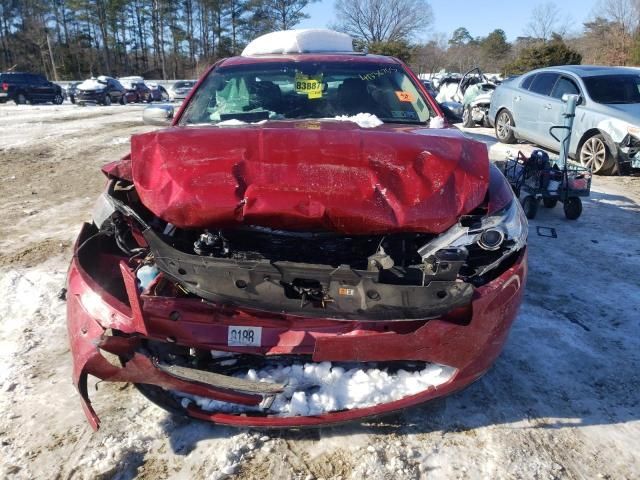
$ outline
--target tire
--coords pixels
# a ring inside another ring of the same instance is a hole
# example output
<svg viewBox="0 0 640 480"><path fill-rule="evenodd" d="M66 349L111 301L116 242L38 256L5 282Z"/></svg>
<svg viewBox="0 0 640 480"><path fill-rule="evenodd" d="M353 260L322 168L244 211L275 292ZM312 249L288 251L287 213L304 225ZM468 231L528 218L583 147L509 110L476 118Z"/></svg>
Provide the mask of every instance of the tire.
<svg viewBox="0 0 640 480"><path fill-rule="evenodd" d="M472 116L471 112L471 108L472 107L468 106L464 108L462 118L462 126L465 128L471 128L475 126L475 123Z"/></svg>
<svg viewBox="0 0 640 480"><path fill-rule="evenodd" d="M608 147L604 138L601 134L596 134L586 139L580 147L578 154L579 161L583 167L591 169L593 174L607 175L613 172L615 165L615 161Z"/></svg>
<svg viewBox="0 0 640 480"><path fill-rule="evenodd" d="M528 195L523 199L522 204L525 214L528 219L533 219L536 217L538 209L538 200L535 196Z"/></svg>
<svg viewBox="0 0 640 480"><path fill-rule="evenodd" d="M569 220L574 220L578 219L581 215L582 211L582 203L580 197L568 197L564 203L564 209L565 217Z"/></svg>
<svg viewBox="0 0 640 480"><path fill-rule="evenodd" d="M557 204L558 200L557 198L545 197L543 199L543 204L545 208L550 208L548 209L554 208Z"/></svg>
<svg viewBox="0 0 640 480"><path fill-rule="evenodd" d="M509 144L514 144L517 140L513 131L513 127L515 127L515 123L513 118L511 114L508 110L504 109L498 113L496 117L495 126L495 131L497 139L502 143Z"/></svg>
<svg viewBox="0 0 640 480"><path fill-rule="evenodd" d="M103 105L108 106L110 106L112 102L111 97L108 93L103 100Z"/></svg>
<svg viewBox="0 0 640 480"><path fill-rule="evenodd" d="M23 93L19 93L16 97L15 99L15 103L18 105L23 105L27 103L27 98Z"/></svg>
<svg viewBox="0 0 640 480"><path fill-rule="evenodd" d="M53 102L56 105L60 105L64 102L64 98L60 94L56 94L54 97Z"/></svg>
<svg viewBox="0 0 640 480"><path fill-rule="evenodd" d="M71 96L70 99L71 103L74 104L76 103L75 97L73 96Z"/></svg>
<svg viewBox="0 0 640 480"><path fill-rule="evenodd" d="M126 105L128 103L127 100L126 96L124 95L123 95L120 100L120 104L122 105Z"/></svg>

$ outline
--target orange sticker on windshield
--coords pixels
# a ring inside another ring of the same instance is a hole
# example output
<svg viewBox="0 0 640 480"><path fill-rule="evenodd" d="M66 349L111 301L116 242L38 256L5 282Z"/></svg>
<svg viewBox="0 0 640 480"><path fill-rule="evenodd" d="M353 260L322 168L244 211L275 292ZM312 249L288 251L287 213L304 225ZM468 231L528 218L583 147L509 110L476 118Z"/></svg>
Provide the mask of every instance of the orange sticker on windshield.
<svg viewBox="0 0 640 480"><path fill-rule="evenodd" d="M399 101L404 102L414 102L415 98L412 93L405 91L395 91L395 93Z"/></svg>

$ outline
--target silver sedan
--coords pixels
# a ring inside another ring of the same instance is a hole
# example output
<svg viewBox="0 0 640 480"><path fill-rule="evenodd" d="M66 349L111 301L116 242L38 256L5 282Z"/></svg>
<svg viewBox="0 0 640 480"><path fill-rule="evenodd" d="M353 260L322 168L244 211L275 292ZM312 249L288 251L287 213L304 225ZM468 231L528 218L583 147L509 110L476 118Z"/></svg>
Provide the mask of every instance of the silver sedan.
<svg viewBox="0 0 640 480"><path fill-rule="evenodd" d="M497 139L504 143L515 143L519 138L558 152L560 144L549 132L550 127L563 124L564 105L562 98L564 94L580 94L570 145L569 154L584 166L591 168L594 173L607 174L622 172L631 167L640 169L640 71L632 68L589 66L563 66L539 69L506 81L496 89L493 95L489 115L490 121L495 127Z"/></svg>

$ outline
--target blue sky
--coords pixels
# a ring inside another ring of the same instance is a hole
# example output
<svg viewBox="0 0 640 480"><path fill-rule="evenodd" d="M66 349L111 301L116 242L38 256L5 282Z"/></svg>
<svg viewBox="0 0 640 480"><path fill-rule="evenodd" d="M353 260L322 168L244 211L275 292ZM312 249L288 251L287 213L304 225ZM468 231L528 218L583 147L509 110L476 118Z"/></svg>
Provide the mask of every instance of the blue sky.
<svg viewBox="0 0 640 480"><path fill-rule="evenodd" d="M545 2L545 0L430 0L434 15L434 22L431 28L431 32L442 32L448 35L458 27L465 26L473 36L484 36L497 28L502 28L510 41L523 34L533 8L537 5ZM554 2L563 13L571 17L571 24L576 31L580 31L583 23L591 14L598 0L563 0ZM326 27L335 22L334 6L334 0L322 0L308 7L306 11L312 17L295 28L303 28Z"/></svg>

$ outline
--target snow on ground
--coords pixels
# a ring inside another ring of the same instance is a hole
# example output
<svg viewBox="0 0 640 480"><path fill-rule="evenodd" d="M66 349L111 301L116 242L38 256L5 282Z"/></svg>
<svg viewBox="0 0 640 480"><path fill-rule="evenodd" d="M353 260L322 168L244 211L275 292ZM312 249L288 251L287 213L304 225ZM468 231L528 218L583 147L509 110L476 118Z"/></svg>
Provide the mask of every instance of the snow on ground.
<svg viewBox="0 0 640 480"><path fill-rule="evenodd" d="M138 107L4 106L0 106L0 283L0 411L0 478L145 478L326 478L361 479L472 478L640 478L640 457L637 446L640 439L640 276L640 177L594 178L593 195L585 204L583 216L575 222L565 221L561 208L542 209L530 224L530 272L525 302L502 355L486 377L456 395L379 420L321 429L265 432L224 428L171 416L142 398L131 386L91 383L91 396L103 422L101 431L93 433L86 423L71 382L64 302L57 298L68 264L71 242L104 183L98 167L126 153L127 145L115 140L149 128L141 125L141 111ZM494 159L503 159L507 150L532 147L496 145L490 130L474 129L469 133L489 144ZM537 227L555 228L558 238L539 236Z"/></svg>
<svg viewBox="0 0 640 480"><path fill-rule="evenodd" d="M235 376L254 382L265 382L286 385L284 391L275 397L268 411L276 413L297 416L317 415L347 409L362 408L387 403L407 397L448 382L456 372L455 368L431 363L421 370L411 372L401 369L396 372L390 372L385 369L373 368L350 368L334 365L330 362L312 363L270 367L258 370L252 369ZM201 408L208 411L241 412L252 410L260 411L259 407L252 408L182 393L176 394L184 399L182 403L185 407L191 399Z"/></svg>

